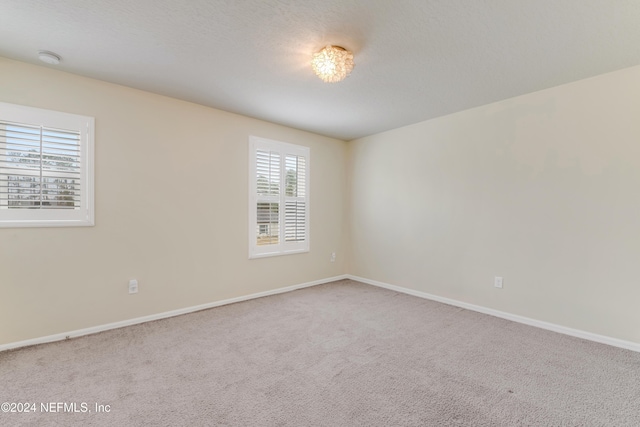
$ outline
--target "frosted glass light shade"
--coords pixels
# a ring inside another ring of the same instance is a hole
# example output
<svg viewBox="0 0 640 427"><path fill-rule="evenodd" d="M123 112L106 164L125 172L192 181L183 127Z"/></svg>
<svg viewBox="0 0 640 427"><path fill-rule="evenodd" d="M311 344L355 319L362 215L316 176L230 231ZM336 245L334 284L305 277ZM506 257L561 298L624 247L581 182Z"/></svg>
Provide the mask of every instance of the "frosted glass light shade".
<svg viewBox="0 0 640 427"><path fill-rule="evenodd" d="M354 67L353 54L342 47L329 45L314 55L311 63L313 69L317 76L325 82L333 83L344 80L350 73Z"/></svg>

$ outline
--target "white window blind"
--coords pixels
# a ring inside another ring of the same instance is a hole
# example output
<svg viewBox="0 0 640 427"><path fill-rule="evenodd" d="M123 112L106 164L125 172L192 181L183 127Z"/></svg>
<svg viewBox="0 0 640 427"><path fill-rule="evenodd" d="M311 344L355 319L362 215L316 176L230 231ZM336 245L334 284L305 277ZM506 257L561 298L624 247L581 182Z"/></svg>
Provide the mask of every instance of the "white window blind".
<svg viewBox="0 0 640 427"><path fill-rule="evenodd" d="M306 239L306 182L306 159L304 156L286 155L285 160L285 222L285 241L290 242L300 242Z"/></svg>
<svg viewBox="0 0 640 427"><path fill-rule="evenodd" d="M0 227L37 226L93 225L93 178L92 168L93 118L9 104L0 103Z"/></svg>
<svg viewBox="0 0 640 427"><path fill-rule="evenodd" d="M250 137L250 213L249 236L250 258L309 251L308 225L309 221L309 195L308 191L309 177L309 148L256 137Z"/></svg>

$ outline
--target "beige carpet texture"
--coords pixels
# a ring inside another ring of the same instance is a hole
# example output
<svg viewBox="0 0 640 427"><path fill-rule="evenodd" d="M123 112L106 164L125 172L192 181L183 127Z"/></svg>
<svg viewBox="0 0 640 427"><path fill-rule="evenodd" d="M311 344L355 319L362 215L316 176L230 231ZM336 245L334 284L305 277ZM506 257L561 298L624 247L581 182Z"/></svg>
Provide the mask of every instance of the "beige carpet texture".
<svg viewBox="0 0 640 427"><path fill-rule="evenodd" d="M36 412L0 412L0 426L483 426L640 426L640 354L567 336L360 283L345 280L74 339L0 353L0 402L37 404Z"/></svg>

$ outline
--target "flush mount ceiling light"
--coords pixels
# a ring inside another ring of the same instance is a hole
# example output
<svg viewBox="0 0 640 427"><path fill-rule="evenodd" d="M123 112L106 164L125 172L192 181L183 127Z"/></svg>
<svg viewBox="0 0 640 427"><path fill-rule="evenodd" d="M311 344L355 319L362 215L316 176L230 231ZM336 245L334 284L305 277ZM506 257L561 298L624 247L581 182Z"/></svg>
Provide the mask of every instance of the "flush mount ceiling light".
<svg viewBox="0 0 640 427"><path fill-rule="evenodd" d="M317 76L325 82L333 83L341 81L349 75L354 66L353 53L339 46L328 45L319 52L314 55L311 63L313 69Z"/></svg>
<svg viewBox="0 0 640 427"><path fill-rule="evenodd" d="M61 59L61 57L53 52L42 50L38 52L38 58L42 61L48 64L56 65L60 63Z"/></svg>

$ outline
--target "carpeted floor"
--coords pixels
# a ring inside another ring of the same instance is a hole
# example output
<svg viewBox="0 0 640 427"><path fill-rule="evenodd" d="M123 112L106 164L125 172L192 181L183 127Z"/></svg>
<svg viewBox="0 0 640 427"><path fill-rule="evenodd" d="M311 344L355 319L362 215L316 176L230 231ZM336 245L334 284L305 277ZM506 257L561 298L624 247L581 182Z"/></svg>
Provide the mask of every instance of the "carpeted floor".
<svg viewBox="0 0 640 427"><path fill-rule="evenodd" d="M94 426L474 426L640 426L640 354L566 336L347 280L65 341L0 353L0 402L37 403L36 413L0 413L1 426ZM66 412L58 403L76 404L76 412ZM43 403L59 412L42 412ZM110 412L95 412L98 403Z"/></svg>

